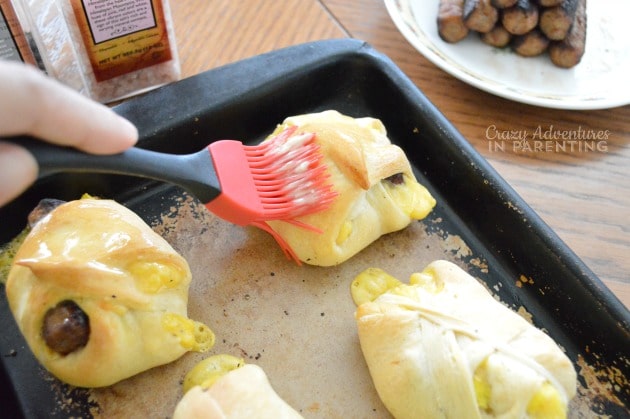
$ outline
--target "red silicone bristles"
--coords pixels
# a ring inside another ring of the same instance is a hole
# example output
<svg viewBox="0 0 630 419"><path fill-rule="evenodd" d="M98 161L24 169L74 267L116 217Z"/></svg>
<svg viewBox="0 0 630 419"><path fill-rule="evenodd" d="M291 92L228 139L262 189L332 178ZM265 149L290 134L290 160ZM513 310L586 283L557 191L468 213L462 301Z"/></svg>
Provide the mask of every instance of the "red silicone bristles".
<svg viewBox="0 0 630 419"><path fill-rule="evenodd" d="M296 134L297 127L290 127L271 139L256 146L245 146L236 141L219 141L211 144L209 148L222 191L219 197L205 204L208 209L221 217L238 225L257 224L273 220L293 222L294 218L321 211L329 207L337 195L333 189L319 147L315 142L315 134L305 133Z"/></svg>
<svg viewBox="0 0 630 419"><path fill-rule="evenodd" d="M315 135L311 133L295 134L297 127L289 127L278 135L259 146L245 147L255 184L261 199L261 203L267 213L275 219L289 220L293 218L320 211L328 207L337 195L332 188L319 146L315 142Z"/></svg>

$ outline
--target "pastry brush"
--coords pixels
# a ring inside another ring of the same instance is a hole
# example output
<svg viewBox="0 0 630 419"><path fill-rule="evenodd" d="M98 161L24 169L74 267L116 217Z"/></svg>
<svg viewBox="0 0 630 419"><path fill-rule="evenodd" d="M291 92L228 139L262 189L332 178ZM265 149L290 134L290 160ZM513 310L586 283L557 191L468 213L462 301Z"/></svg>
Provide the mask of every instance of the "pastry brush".
<svg viewBox="0 0 630 419"><path fill-rule="evenodd" d="M297 133L294 125L258 145L249 146L235 140L218 140L196 153L181 155L163 153L134 147L116 155L93 155L68 147L59 146L29 138L11 139L14 143L24 147L34 156L39 166L39 179L60 172L85 172L118 174L145 177L178 185L200 200L211 212L225 220L240 226L253 225L271 233L281 246L286 255L298 261L289 246L268 226L267 221L278 220L289 222L317 232L314 227L300 222L296 218L321 211L330 206L337 194L333 189L314 133Z"/></svg>

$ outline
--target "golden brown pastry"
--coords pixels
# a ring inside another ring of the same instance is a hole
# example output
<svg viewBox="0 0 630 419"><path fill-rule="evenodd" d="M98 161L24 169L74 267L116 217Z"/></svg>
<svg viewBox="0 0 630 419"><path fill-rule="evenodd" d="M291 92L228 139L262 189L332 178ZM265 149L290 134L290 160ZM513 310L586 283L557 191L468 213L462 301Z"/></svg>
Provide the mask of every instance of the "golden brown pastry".
<svg viewBox="0 0 630 419"><path fill-rule="evenodd" d="M290 246L300 260L311 265L328 266L340 264L359 252L382 235L405 228L414 220L425 218L435 205L435 200L426 189L416 181L409 162L402 149L389 141L384 125L380 120L368 117L354 118L330 110L322 112L289 117L277 129L274 134L290 126L298 126L300 132L311 132L316 134L316 141L320 145L332 184L339 195L329 209L298 219L302 222L321 230L321 234L284 222L268 222L274 231Z"/></svg>
<svg viewBox="0 0 630 419"><path fill-rule="evenodd" d="M264 371L258 366L251 364L245 364L243 360L229 355L217 355L206 359L195 366L187 375L184 382L185 394L176 407L173 419L243 419L258 418L281 419L299 419L303 417L285 402L280 397L273 389Z"/></svg>
<svg viewBox="0 0 630 419"><path fill-rule="evenodd" d="M385 406L397 418L519 418L553 419L566 417L568 401L576 394L576 373L569 359L550 337L493 298L477 280L455 265L446 261L434 261L421 272L413 274L407 286L379 269L371 268L359 275L352 284L352 295L357 305L356 318L361 347L376 389Z"/></svg>
<svg viewBox="0 0 630 419"><path fill-rule="evenodd" d="M111 200L82 199L62 204L43 217L34 225L17 252L6 285L8 301L17 323L36 358L54 375L64 382L80 387L95 387L106 386L153 367L173 361L188 351L205 351L214 344L214 336L208 327L187 317L188 290L192 275L187 262L171 246L132 211Z"/></svg>

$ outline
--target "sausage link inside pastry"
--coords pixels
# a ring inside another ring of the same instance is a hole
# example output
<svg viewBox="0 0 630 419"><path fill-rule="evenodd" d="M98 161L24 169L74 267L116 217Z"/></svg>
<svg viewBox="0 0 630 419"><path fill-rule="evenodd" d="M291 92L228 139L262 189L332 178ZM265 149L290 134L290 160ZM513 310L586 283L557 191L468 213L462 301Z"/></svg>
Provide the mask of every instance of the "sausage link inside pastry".
<svg viewBox="0 0 630 419"><path fill-rule="evenodd" d="M359 252L382 235L403 229L413 221L426 217L437 203L426 188L418 183L412 171L409 161L401 148L391 143L381 120L368 117L353 118L331 110L322 112L289 117L277 128L276 132L284 130L288 126L298 126L300 131L315 133L317 143L321 148L326 166L335 190L339 195L328 210L300 218L299 221L319 229L321 233L315 232L284 222L269 222L270 227L291 247L300 260L311 265L328 266L340 264Z"/></svg>
<svg viewBox="0 0 630 419"><path fill-rule="evenodd" d="M49 309L44 316L42 328L42 336L47 346L54 351L62 355L66 355L80 349L86 345L89 339L90 332L89 319L83 310L73 301L66 300L61 302L54 307Z"/></svg>
<svg viewBox="0 0 630 419"><path fill-rule="evenodd" d="M576 393L577 377L571 361L549 336L493 298L478 281L454 264L444 261L434 261L421 272L412 275L409 284L404 284L380 269L370 268L356 277L350 290L357 307L356 316L360 344L376 389L385 406L397 419L412 418L504 418L555 419L566 418L568 402Z"/></svg>
<svg viewBox="0 0 630 419"><path fill-rule="evenodd" d="M113 201L87 198L60 204L46 205L33 217L34 223L15 255L6 283L6 289L9 306L31 350L44 367L62 381L79 387L99 387L109 385L153 367L174 361L188 351L205 351L214 344L214 335L206 325L187 318L188 291L191 275L187 261L132 211Z"/></svg>

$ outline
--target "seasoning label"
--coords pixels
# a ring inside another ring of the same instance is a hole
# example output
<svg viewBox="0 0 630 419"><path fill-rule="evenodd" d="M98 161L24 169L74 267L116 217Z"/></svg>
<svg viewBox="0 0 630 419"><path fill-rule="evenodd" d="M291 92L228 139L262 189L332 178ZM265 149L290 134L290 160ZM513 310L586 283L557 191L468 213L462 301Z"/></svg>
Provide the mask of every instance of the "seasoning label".
<svg viewBox="0 0 630 419"><path fill-rule="evenodd" d="M5 59L12 60L21 61L21 58L19 52L15 43L3 12L0 19L0 58Z"/></svg>
<svg viewBox="0 0 630 419"><path fill-rule="evenodd" d="M157 64L171 60L172 56L162 4L161 0L71 0L73 10L96 80L100 82Z"/></svg>
<svg viewBox="0 0 630 419"><path fill-rule="evenodd" d="M35 64L35 58L31 51L26 38L11 4L7 1L0 0L0 59L3 59L26 62L31 64Z"/></svg>

